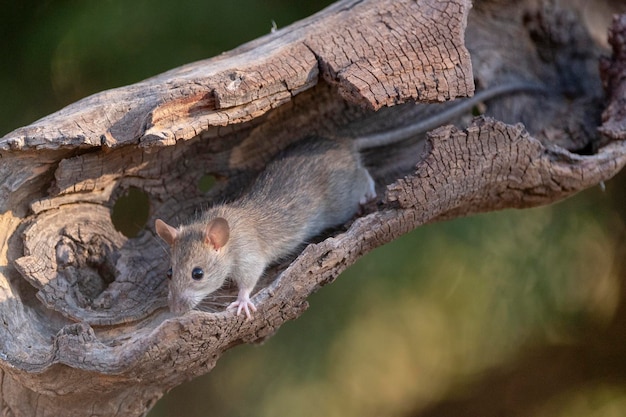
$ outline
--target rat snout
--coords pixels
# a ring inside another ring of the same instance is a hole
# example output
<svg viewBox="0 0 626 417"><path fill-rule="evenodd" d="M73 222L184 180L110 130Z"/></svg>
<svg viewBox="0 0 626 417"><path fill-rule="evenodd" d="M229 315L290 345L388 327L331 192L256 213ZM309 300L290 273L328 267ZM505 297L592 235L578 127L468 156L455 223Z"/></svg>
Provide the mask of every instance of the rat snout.
<svg viewBox="0 0 626 417"><path fill-rule="evenodd" d="M193 306L189 299L181 295L177 295L171 291L170 291L168 295L168 303L169 309L172 313L176 314L181 315L187 312L193 308Z"/></svg>

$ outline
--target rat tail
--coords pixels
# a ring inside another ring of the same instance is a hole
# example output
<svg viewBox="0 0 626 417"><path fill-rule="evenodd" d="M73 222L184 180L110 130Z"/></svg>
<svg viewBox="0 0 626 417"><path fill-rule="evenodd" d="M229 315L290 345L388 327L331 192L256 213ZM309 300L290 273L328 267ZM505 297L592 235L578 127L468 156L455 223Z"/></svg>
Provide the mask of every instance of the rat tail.
<svg viewBox="0 0 626 417"><path fill-rule="evenodd" d="M539 93L546 93L547 89L542 85L537 83L526 81L519 81L510 83L502 84L482 90L471 97L461 100L438 113L400 128L393 130L361 137L356 139L357 150L361 150L389 145L393 144L426 132L442 125L448 121L469 111L480 102L494 98L499 96L518 92Z"/></svg>

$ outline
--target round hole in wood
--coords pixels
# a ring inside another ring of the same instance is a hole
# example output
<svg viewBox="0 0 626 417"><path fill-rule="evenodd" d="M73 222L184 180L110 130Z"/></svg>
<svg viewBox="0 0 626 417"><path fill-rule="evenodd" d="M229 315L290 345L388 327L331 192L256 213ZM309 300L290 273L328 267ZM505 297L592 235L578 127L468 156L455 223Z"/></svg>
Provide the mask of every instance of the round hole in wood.
<svg viewBox="0 0 626 417"><path fill-rule="evenodd" d="M116 229L129 238L135 237L145 226L149 216L149 207L150 207L148 194L136 187L129 187L127 191L117 199L112 209L111 216L111 220Z"/></svg>

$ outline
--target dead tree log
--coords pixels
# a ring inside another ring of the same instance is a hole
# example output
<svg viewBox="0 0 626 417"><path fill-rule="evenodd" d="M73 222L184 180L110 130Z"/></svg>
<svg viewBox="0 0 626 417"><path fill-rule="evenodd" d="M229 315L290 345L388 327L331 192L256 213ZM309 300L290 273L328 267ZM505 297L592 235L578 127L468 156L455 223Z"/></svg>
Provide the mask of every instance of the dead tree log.
<svg viewBox="0 0 626 417"><path fill-rule="evenodd" d="M263 340L307 308L307 296L332 280L363 254L423 224L475 213L512 207L523 208L554 202L613 177L626 162L623 105L624 20L617 21L613 31L614 58L602 64L610 100L599 130L603 98L598 68L599 48L582 25L574 3L480 1L471 9L470 0L367 1L343 0L305 20L210 59L183 66L136 84L93 95L0 139L0 353L2 415L136 416L145 414L163 393L184 381L209 371L224 351L238 344ZM295 259L273 268L254 296L259 311L250 322L218 307L174 317L165 309L167 259L152 227L156 217L176 223L213 201L233 198L278 151L309 134L355 136L384 131L426 118L455 102L436 104L471 95L474 90L522 80L544 84L547 93L510 95L487 102L489 116L476 119L462 129L447 125L388 150L365 154L382 198L355 221L307 246ZM149 196L149 217L137 236L130 238L117 231L111 219L112 206L132 186ZM216 184L208 193L200 190L197 183L208 174L217 178Z"/></svg>

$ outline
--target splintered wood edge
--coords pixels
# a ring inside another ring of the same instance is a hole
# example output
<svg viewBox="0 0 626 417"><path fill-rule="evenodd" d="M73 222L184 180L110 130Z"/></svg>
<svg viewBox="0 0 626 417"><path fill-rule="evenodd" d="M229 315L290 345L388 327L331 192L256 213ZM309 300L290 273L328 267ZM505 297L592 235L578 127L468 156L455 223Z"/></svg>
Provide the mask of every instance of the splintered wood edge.
<svg viewBox="0 0 626 417"><path fill-rule="evenodd" d="M168 146L200 135L219 136L221 127L236 126L259 117L290 100L294 96L318 83L320 77L335 86L344 99L375 109L412 100L434 102L472 95L474 89L470 56L464 44L464 34L471 2L467 0L367 1L343 0L310 17L219 56L183 66L135 84L95 94L0 138L0 150L51 149L97 147L115 147L128 144L144 146Z"/></svg>

